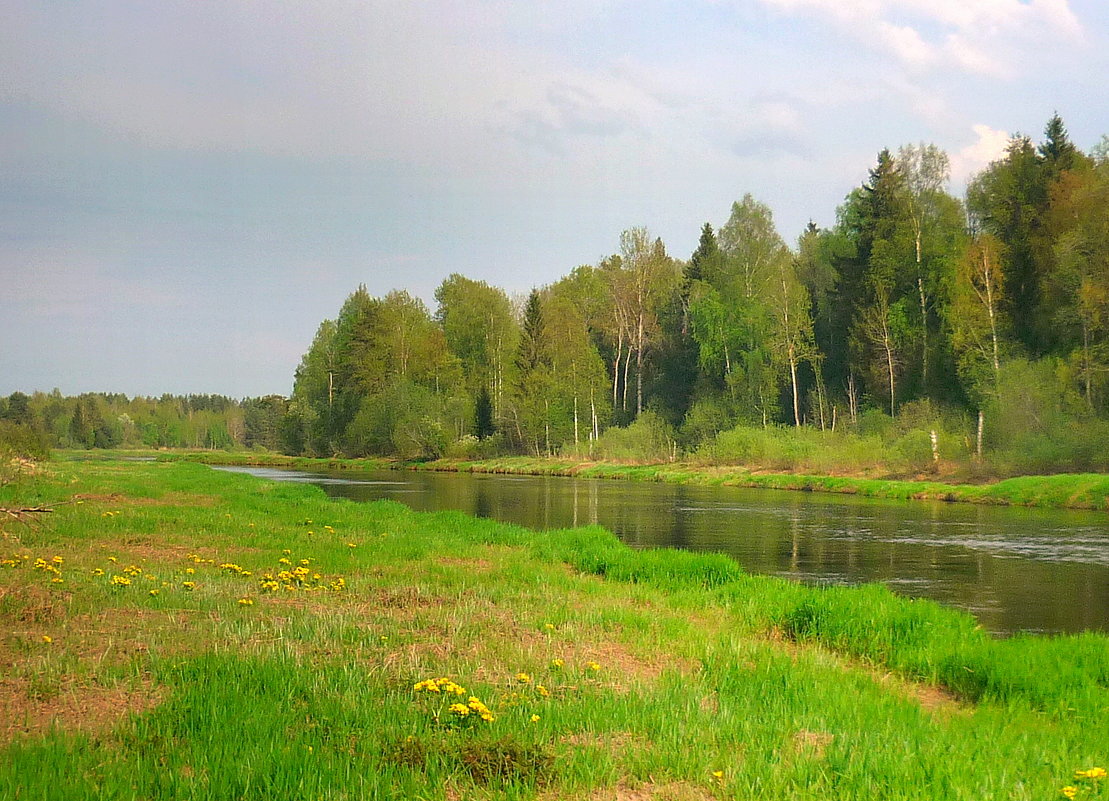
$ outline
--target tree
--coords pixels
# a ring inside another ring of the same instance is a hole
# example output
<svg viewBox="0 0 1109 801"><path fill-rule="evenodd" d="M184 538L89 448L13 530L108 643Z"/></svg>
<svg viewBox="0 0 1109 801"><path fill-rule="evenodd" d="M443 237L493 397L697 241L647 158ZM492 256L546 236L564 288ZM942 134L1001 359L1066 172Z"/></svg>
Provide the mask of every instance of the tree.
<svg viewBox="0 0 1109 801"><path fill-rule="evenodd" d="M785 364L789 371L794 425L799 428L801 424L798 366L803 362L814 362L818 357L813 336L813 324L808 296L796 273L796 262L784 248L776 260L775 268L778 274L771 300L773 326L771 339L777 359Z"/></svg>
<svg viewBox="0 0 1109 801"><path fill-rule="evenodd" d="M916 287L919 301L920 320L921 384L926 391L929 384L929 358L934 298L940 283L936 261L925 251L933 233L943 218L945 200L953 204L953 200L943 191L949 176L949 162L947 154L933 144L921 144L900 147L897 158L897 164L903 178L914 247Z"/></svg>
<svg viewBox="0 0 1109 801"><path fill-rule="evenodd" d="M475 402L473 433L479 439L484 439L496 433L493 405L488 388L483 384L478 390Z"/></svg>
<svg viewBox="0 0 1109 801"><path fill-rule="evenodd" d="M1003 245L995 236L983 233L974 238L967 248L957 270L952 311L955 344L964 372L973 388L982 383L978 376L983 366L988 366L992 377L991 385L995 394L1000 383L1002 335L1006 325L1004 318L1005 277L1002 269Z"/></svg>
<svg viewBox="0 0 1109 801"><path fill-rule="evenodd" d="M512 356L516 352L519 330L508 296L501 290L482 282L469 279L453 273L437 289L435 295L438 306L436 316L441 325L449 351L457 358L461 366L463 383L471 394L476 395L481 386L487 386L495 417L500 415L505 392L509 385Z"/></svg>

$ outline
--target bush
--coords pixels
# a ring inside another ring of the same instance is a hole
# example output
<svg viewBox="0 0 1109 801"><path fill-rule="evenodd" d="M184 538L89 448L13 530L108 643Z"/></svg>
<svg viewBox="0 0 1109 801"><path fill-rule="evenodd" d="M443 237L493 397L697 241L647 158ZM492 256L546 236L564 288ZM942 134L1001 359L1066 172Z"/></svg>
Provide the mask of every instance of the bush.
<svg viewBox="0 0 1109 801"><path fill-rule="evenodd" d="M0 419L0 461L6 462L13 458L34 459L40 459L49 457L49 443L46 435L36 430L29 425Z"/></svg>
<svg viewBox="0 0 1109 801"><path fill-rule="evenodd" d="M676 435L673 428L663 418L653 411L648 410L640 414L636 420L625 428L613 427L603 432L596 444L596 453L600 458L615 461L631 461L652 462L672 460L676 455Z"/></svg>

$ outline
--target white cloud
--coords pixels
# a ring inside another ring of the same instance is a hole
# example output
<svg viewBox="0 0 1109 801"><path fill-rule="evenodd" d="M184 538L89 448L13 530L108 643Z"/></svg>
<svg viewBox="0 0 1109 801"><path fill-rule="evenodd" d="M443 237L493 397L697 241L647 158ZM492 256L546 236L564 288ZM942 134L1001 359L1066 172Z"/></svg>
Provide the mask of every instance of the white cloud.
<svg viewBox="0 0 1109 801"><path fill-rule="evenodd" d="M975 174L986 167L992 162L1002 157L1010 140L1010 135L1006 132L981 123L970 126L977 140L958 151L951 159L951 169L953 182L960 183L967 181Z"/></svg>
<svg viewBox="0 0 1109 801"><path fill-rule="evenodd" d="M760 0L763 4L791 14L813 14L829 18L860 41L891 55L909 69L937 69L951 64L963 72L998 77L1010 77L1018 72L1023 55L1053 43L1080 44L1084 38L1082 25L1066 0L871 0Z"/></svg>

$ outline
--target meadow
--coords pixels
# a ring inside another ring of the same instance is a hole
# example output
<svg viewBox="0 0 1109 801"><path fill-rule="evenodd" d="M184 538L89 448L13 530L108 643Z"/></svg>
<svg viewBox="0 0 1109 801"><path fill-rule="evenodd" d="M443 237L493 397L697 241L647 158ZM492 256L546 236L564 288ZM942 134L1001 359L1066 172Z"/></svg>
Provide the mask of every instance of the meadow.
<svg viewBox="0 0 1109 801"><path fill-rule="evenodd" d="M168 462L43 462L0 488L0 507L52 509L0 524L0 798L264 799L707 799L1033 799L1109 797L1109 638L1097 634L993 640L969 616L929 602L899 598L880 586L820 589L748 574L724 555L631 550L602 528L538 532L454 513L420 514L392 502L365 504L329 500L316 488L212 471L203 465Z"/></svg>

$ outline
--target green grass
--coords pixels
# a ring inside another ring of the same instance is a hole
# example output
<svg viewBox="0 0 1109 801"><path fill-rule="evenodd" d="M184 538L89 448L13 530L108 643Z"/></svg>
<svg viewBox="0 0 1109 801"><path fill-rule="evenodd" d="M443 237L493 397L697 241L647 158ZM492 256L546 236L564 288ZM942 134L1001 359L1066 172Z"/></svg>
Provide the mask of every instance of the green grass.
<svg viewBox="0 0 1109 801"><path fill-rule="evenodd" d="M413 463L399 463L383 459L311 458L260 452L184 451L166 452L136 451L125 454L134 457L154 457L161 461L229 465L289 467L313 470L356 470L399 469L506 474L553 475L705 485L717 485L859 495L869 497L905 500L919 499L997 505L1084 509L1109 511L1109 474L1065 474L1014 477L988 483L953 484L930 480L880 479L825 475L802 475L753 472L744 467L712 466L684 463L632 464L589 462L559 458L507 457L477 461L447 460ZM86 452L61 452L62 459L114 459L115 451Z"/></svg>
<svg viewBox="0 0 1109 801"><path fill-rule="evenodd" d="M61 799L486 798L1051 799L1072 783L1084 798L1109 796L1102 780L1073 780L1074 770L1109 764L1109 638L1099 635L993 640L968 616L927 601L902 599L879 586L821 589L745 574L723 555L630 550L600 527L542 533L453 513L418 514L396 503L331 502L316 488L216 472L198 464L97 462L49 464L42 474L0 489L0 506L60 503L39 528L4 525L0 566L1 676L5 695L0 762L0 797ZM413 690L415 682L447 675L492 709L493 722L453 717L442 697ZM259 583L307 559L306 580L269 593ZM112 587L110 578L133 566L131 585ZM57 573L33 565L59 556Z"/></svg>

